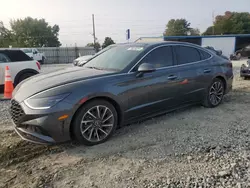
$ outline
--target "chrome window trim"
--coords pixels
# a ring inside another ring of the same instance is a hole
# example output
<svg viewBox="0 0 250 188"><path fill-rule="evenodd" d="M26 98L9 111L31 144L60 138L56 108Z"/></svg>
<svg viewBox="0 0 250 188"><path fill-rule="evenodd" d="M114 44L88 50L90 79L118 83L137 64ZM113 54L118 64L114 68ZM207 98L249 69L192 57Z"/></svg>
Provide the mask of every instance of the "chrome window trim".
<svg viewBox="0 0 250 188"><path fill-rule="evenodd" d="M204 50L203 48L190 45L186 44L163 44L165 45L161 45L156 47L152 49L148 52L139 60L138 61L128 72L128 74L135 73L131 71L134 69L135 65L136 66L150 53L155 50L162 47L175 46L185 46L195 48L199 50L201 50L211 55L210 56L210 57L206 59L194 62L192 62L180 65L167 66L167 67L156 68L155 70L167 69L170 68L183 66L188 65L194 64L209 60L213 58L213 54L207 50Z"/></svg>

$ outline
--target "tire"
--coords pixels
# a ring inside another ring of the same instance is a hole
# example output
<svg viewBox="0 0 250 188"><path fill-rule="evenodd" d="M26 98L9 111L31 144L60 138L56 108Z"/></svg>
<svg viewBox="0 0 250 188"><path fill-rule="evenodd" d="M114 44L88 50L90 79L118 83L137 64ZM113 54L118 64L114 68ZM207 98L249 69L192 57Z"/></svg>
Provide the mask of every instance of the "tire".
<svg viewBox="0 0 250 188"><path fill-rule="evenodd" d="M207 90L204 98L203 105L204 106L208 108L213 108L218 106L222 101L224 96L225 90L224 84L222 80L217 78L215 78L210 85ZM216 98L216 103L215 101Z"/></svg>
<svg viewBox="0 0 250 188"><path fill-rule="evenodd" d="M45 58L43 56L42 59L40 62L42 64L44 64Z"/></svg>
<svg viewBox="0 0 250 188"><path fill-rule="evenodd" d="M30 77L36 75L33 73L28 72L23 74L19 77L19 78L16 84L17 85L24 80Z"/></svg>
<svg viewBox="0 0 250 188"><path fill-rule="evenodd" d="M90 146L96 145L104 142L108 140L113 134L117 127L118 121L117 111L116 110L112 104L104 100L92 100L94 101L87 102L86 105L82 106L80 110L77 113L73 121L72 126L72 131L74 138L78 143ZM99 116L98 113L98 106L99 108Z"/></svg>

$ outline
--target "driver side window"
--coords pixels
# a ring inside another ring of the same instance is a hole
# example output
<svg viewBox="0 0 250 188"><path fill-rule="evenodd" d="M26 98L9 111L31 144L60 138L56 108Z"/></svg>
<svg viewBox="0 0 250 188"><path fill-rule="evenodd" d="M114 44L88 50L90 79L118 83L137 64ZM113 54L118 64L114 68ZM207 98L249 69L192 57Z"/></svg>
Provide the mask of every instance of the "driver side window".
<svg viewBox="0 0 250 188"><path fill-rule="evenodd" d="M174 65L173 62L172 47L170 46L164 46L162 47L156 48L143 58L141 62L135 67L134 71L137 71L139 66L143 63L149 63L153 65L156 69L158 68L162 68L172 66Z"/></svg>

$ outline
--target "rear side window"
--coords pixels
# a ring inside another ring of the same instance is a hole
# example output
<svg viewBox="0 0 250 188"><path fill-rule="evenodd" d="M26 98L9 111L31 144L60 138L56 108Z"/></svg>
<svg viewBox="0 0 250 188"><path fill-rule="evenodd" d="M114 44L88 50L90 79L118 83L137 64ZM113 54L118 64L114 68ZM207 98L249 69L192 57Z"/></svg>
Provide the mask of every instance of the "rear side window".
<svg viewBox="0 0 250 188"><path fill-rule="evenodd" d="M142 63L149 63L154 65L156 69L157 68L161 68L164 67L173 66L173 61L172 50L170 46L166 46L164 47L160 47L156 49L151 52L143 59Z"/></svg>
<svg viewBox="0 0 250 188"><path fill-rule="evenodd" d="M210 54L202 50L199 50L199 51L201 55L201 60L204 60L209 58L212 56Z"/></svg>
<svg viewBox="0 0 250 188"><path fill-rule="evenodd" d="M12 62L24 61L28 61L32 60L31 58L22 51L20 50L7 50L0 52L1 53L5 54L10 60Z"/></svg>
<svg viewBox="0 0 250 188"><path fill-rule="evenodd" d="M177 60L179 65L195 62L199 61L201 60L201 56L198 50L198 49L192 47L184 46L178 46L174 49L176 49L176 54Z"/></svg>
<svg viewBox="0 0 250 188"><path fill-rule="evenodd" d="M0 54L0 63L3 63L10 62L10 60L5 54L1 53Z"/></svg>

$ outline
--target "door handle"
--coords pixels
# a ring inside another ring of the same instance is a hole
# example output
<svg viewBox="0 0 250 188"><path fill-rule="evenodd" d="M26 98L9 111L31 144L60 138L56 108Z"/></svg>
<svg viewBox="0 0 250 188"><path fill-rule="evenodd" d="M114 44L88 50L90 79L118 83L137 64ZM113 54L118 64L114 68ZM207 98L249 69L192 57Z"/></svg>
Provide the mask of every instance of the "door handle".
<svg viewBox="0 0 250 188"><path fill-rule="evenodd" d="M178 77L174 75L170 75L169 77L168 75L168 80L173 80L177 78Z"/></svg>
<svg viewBox="0 0 250 188"><path fill-rule="evenodd" d="M211 69L204 69L204 71L202 72L206 73L210 73L211 71Z"/></svg>

